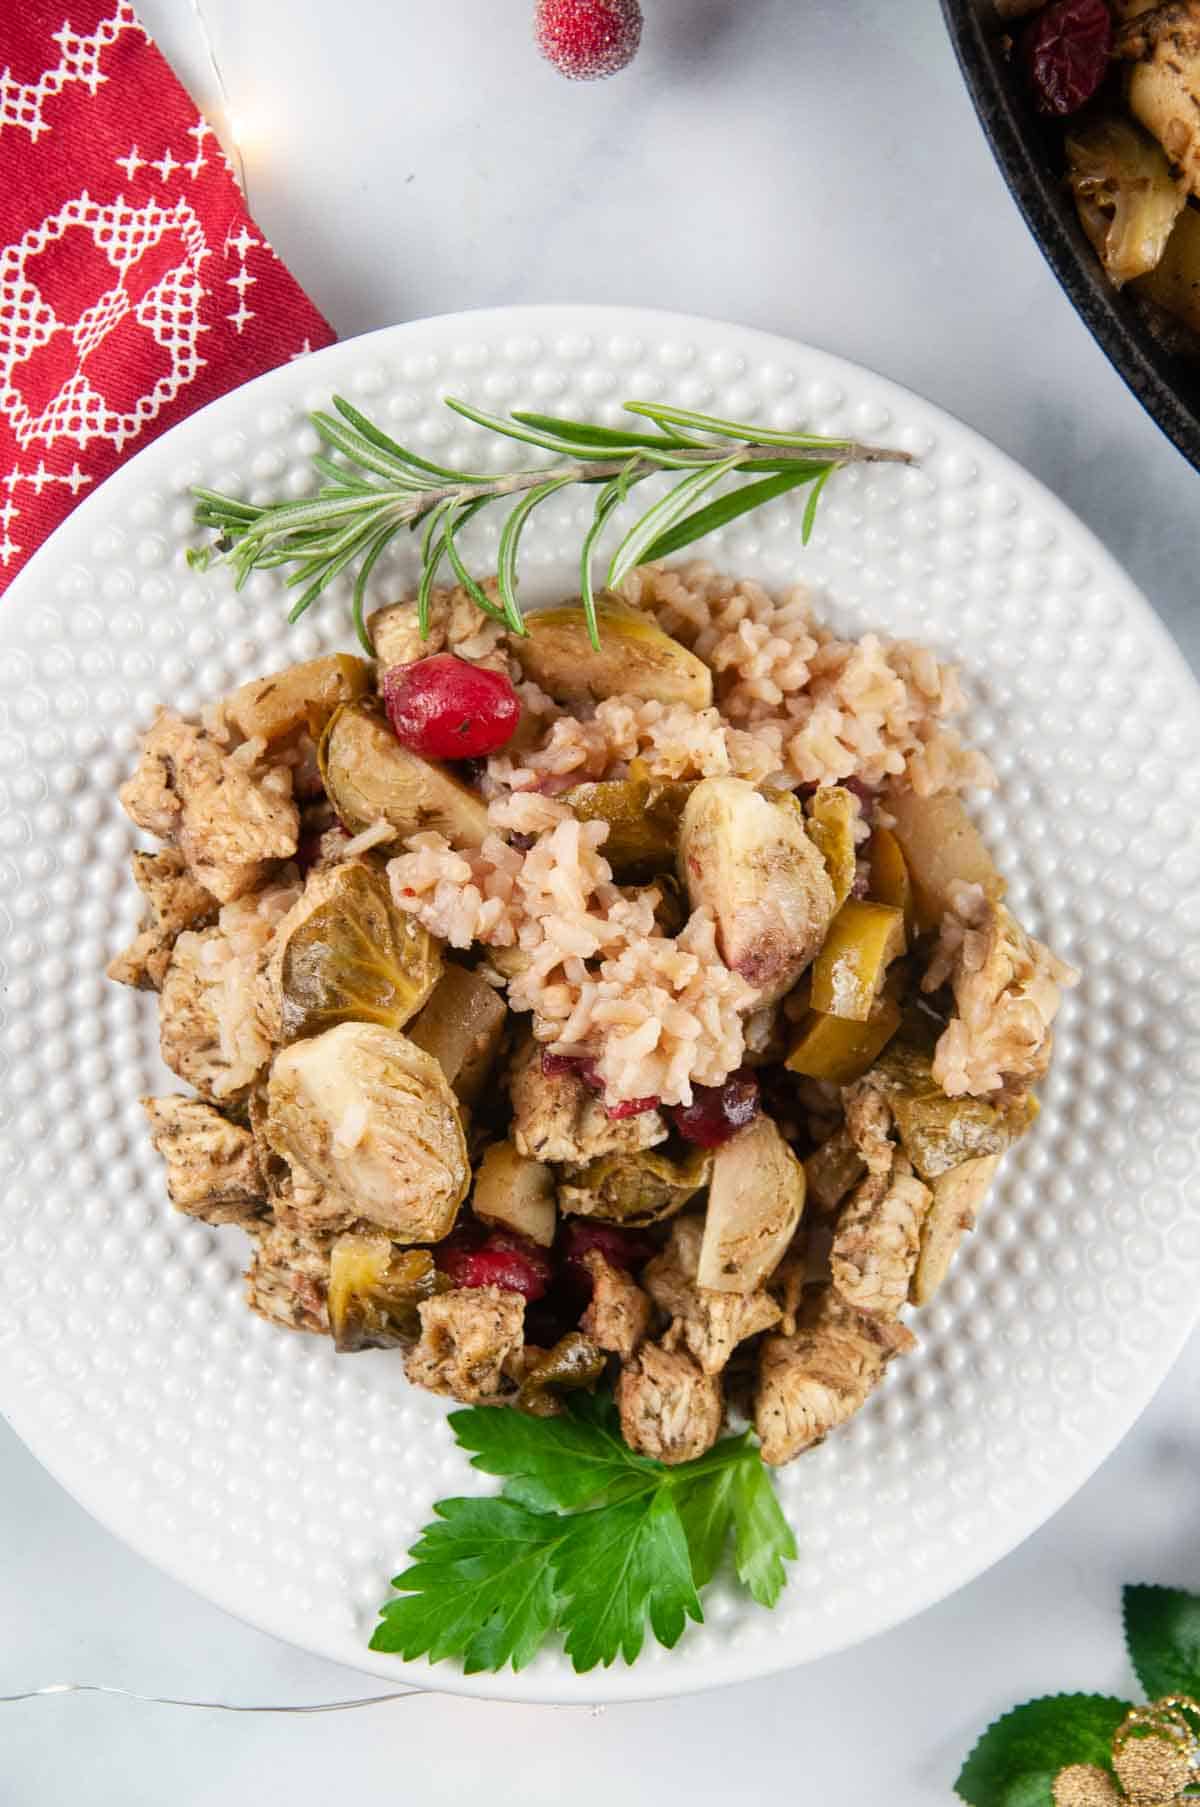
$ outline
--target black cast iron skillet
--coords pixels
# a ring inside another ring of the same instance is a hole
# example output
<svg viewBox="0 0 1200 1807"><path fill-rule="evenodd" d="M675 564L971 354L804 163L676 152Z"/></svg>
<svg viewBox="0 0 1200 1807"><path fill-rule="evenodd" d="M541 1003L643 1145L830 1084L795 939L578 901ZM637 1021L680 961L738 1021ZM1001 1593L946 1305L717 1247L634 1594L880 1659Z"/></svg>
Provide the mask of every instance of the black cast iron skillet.
<svg viewBox="0 0 1200 1807"><path fill-rule="evenodd" d="M1040 247L1074 305L1128 386L1188 460L1200 469L1200 359L1179 354L1171 337L1132 296L1113 290L1079 224L1072 198L1062 179L1061 123L1047 122L1033 109L1020 66L1006 54L1008 28L997 18L992 0L941 0L958 59L989 142L1006 181Z"/></svg>

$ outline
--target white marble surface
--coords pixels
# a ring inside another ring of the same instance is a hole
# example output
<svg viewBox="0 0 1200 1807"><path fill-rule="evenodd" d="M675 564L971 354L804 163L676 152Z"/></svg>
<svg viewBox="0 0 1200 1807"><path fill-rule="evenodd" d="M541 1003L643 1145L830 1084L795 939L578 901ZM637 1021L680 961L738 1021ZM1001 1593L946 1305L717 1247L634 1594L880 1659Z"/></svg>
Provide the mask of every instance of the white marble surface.
<svg viewBox="0 0 1200 1807"><path fill-rule="evenodd" d="M252 202L264 227L343 335L417 315L505 301L596 300L662 304L788 332L877 367L972 422L1054 487L1102 537L1151 596L1195 665L1200 663L1197 587L1200 483L1128 394L1061 297L1004 189L979 132L931 0L643 0L648 24L638 63L609 85L567 85L533 55L526 0L341 0L336 7L202 0L245 140ZM946 1799L960 1758L986 1719L1023 1694L1068 1687L1126 1690L1117 1598L1123 1578L1200 1585L1195 1552L1200 1341L1194 1340L1152 1408L1100 1474L1040 1534L968 1590L872 1645L772 1681L686 1701L592 1712L484 1706L430 1696L343 1716L298 1720L193 1714L88 1696L5 1708L0 1739L0 1807L76 1800L83 1807L158 1807L388 1796L435 1806L479 1794L529 1807L623 1799L670 1804L769 1794L840 1804L878 1796L899 1807ZM155 1573L89 1521L0 1429L0 1693L67 1676L140 1690L243 1701L304 1702L375 1691L373 1682L308 1658L244 1628ZM189 0L144 0L141 12L196 95L215 108L215 93Z"/></svg>

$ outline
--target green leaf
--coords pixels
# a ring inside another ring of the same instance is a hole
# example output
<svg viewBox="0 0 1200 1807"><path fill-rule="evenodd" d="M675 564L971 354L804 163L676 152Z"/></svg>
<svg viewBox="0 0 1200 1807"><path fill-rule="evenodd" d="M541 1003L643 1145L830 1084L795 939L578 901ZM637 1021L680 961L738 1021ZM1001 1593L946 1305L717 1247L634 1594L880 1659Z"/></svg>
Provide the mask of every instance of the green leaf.
<svg viewBox="0 0 1200 1807"><path fill-rule="evenodd" d="M518 601L517 555L521 535L533 510L557 491L574 482L573 478L559 476L527 492L513 507L502 531L497 556L497 585L509 624L513 631L523 636L526 632Z"/></svg>
<svg viewBox="0 0 1200 1807"><path fill-rule="evenodd" d="M546 1420L487 1408L470 1408L452 1413L448 1421L459 1445L472 1452L472 1467L506 1479L505 1496L535 1510L572 1510L621 1500L658 1484L666 1471L658 1464L633 1454L620 1439L618 1431L602 1420L588 1421L581 1410Z"/></svg>
<svg viewBox="0 0 1200 1807"><path fill-rule="evenodd" d="M647 1618L656 1640L670 1649L679 1640L688 1618L700 1623L703 1617L692 1574L684 1528L670 1490L661 1487L647 1495L557 1521L565 1530L552 1555L556 1584L563 1598L560 1616L565 1648L577 1672L612 1663L619 1655L632 1665L643 1648Z"/></svg>
<svg viewBox="0 0 1200 1807"><path fill-rule="evenodd" d="M442 1501L433 1508L437 1516L410 1551L415 1563L392 1581L403 1597L385 1603L369 1647L410 1660L426 1655L432 1663L459 1656L467 1673L500 1669L510 1662L515 1671L527 1665L558 1618L560 1603L554 1584L553 1560L569 1521L534 1513L506 1500L461 1498Z"/></svg>
<svg viewBox="0 0 1200 1807"><path fill-rule="evenodd" d="M839 466L831 463L816 478L807 500L801 526L801 540L804 547L809 544L813 532L818 505L824 488L833 472Z"/></svg>
<svg viewBox="0 0 1200 1807"><path fill-rule="evenodd" d="M756 1451L749 1451L734 1471L732 1499L735 1531L735 1565L738 1576L758 1604L773 1608L787 1582L785 1563L798 1557L796 1540L779 1503L770 1474Z"/></svg>
<svg viewBox="0 0 1200 1807"><path fill-rule="evenodd" d="M721 1562L734 1516L734 1496L740 1464L732 1464L709 1474L675 1486L675 1500L689 1548L693 1578L697 1589L705 1586L712 1578Z"/></svg>
<svg viewBox="0 0 1200 1807"><path fill-rule="evenodd" d="M987 1729L965 1762L955 1784L957 1794L972 1807L1052 1807L1052 1782L1059 1769L1070 1764L1090 1763L1111 1771L1111 1738L1130 1708L1126 1701L1100 1695L1067 1694L1039 1698L1011 1710Z"/></svg>
<svg viewBox="0 0 1200 1807"><path fill-rule="evenodd" d="M796 487L811 482L833 468L826 464L804 462L791 464L786 471L755 481L750 481L691 514L653 541L643 552L643 562L652 562L669 556L689 544Z"/></svg>
<svg viewBox="0 0 1200 1807"><path fill-rule="evenodd" d="M624 433L620 430L522 410L513 410L511 418L523 425L556 436L607 451L611 456L618 456L627 450L646 448L655 449L676 449L688 443L681 435Z"/></svg>
<svg viewBox="0 0 1200 1807"><path fill-rule="evenodd" d="M1180 1590L1150 1585L1129 1585L1123 1589L1123 1610L1125 1637L1131 1665L1148 1698L1152 1701L1173 1693L1200 1696L1200 1596Z"/></svg>

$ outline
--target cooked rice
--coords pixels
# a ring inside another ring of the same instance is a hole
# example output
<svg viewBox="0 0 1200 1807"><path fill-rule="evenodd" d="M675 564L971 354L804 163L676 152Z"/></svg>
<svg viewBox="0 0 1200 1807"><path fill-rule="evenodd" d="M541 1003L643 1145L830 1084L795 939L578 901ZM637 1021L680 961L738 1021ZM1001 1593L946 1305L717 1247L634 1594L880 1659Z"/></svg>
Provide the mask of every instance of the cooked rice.
<svg viewBox="0 0 1200 1807"><path fill-rule="evenodd" d="M388 867L397 903L453 946L511 950L486 977L506 984L512 1008L532 1012L535 1035L553 1049L593 1059L612 1099L658 1096L671 1103L690 1099L692 1083L716 1084L739 1064L747 1048L744 1019L758 995L721 962L708 916L695 914L677 938L661 934L655 920L658 890L619 888L601 851L608 830L603 823L580 823L556 796L580 783L625 777L635 759L651 777L669 780L729 775L790 788L857 779L866 785L909 784L920 794L994 782L987 762L944 724L965 706L956 672L924 648L871 635L844 642L814 620L808 594L798 587L777 600L755 582L731 580L699 561L676 567L644 567L625 580L624 595L705 660L714 672L714 705L704 710L619 695L566 714L533 686L519 682L528 715L522 750L491 757L484 781L492 832L479 849L458 852L438 833L415 834ZM385 663L448 648L520 675L500 624L483 619L462 592L435 592L429 640L416 638L414 605L396 605L371 621Z"/></svg>
<svg viewBox="0 0 1200 1807"><path fill-rule="evenodd" d="M277 883L222 906L215 929L202 935L199 965L205 981L207 1001L216 1023L222 1060L227 1064L228 1074L213 1083L217 1097L236 1094L265 1065L273 1050L256 1010L257 980L276 927L301 896L302 887L294 867L288 867Z"/></svg>

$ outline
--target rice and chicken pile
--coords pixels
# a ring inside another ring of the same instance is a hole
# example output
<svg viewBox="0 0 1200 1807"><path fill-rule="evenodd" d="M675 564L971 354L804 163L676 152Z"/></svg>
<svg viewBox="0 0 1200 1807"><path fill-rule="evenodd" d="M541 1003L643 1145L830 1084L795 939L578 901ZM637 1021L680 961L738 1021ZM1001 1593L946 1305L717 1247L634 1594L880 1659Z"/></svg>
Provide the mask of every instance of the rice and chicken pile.
<svg viewBox="0 0 1200 1807"><path fill-rule="evenodd" d="M527 636L515 636L460 592L434 592L427 636L408 601L371 618L377 665L339 655L245 685L192 724L160 711L122 801L161 850L133 856L148 919L110 975L160 993L163 1058L196 1092L145 1101L176 1206L251 1234L250 1305L279 1324L333 1334L337 1348L401 1347L413 1381L464 1400L560 1411L563 1392L611 1374L630 1445L669 1462L702 1453L734 1405L753 1414L767 1461L787 1461L855 1411L911 1335L900 1313L932 1296L1007 1147L1032 1121L1062 989L1076 976L1017 925L960 793L994 779L952 724L965 705L956 672L918 644L831 634L799 588L779 597L698 563L642 568L601 603L598 651L574 603L529 616Z"/></svg>

